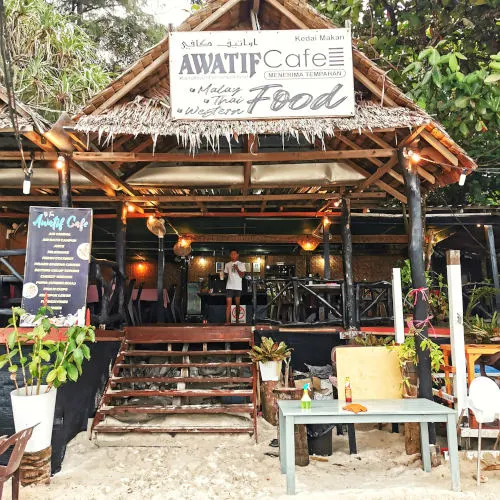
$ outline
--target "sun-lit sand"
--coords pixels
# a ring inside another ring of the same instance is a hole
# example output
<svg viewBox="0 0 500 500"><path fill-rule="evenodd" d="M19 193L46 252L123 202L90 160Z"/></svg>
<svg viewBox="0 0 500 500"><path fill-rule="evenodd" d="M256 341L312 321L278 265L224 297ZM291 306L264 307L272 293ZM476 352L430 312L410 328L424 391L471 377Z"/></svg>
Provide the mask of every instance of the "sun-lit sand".
<svg viewBox="0 0 500 500"><path fill-rule="evenodd" d="M82 432L69 444L61 471L53 477L50 486L21 488L21 498L37 500L100 499L222 499L285 498L285 476L280 475L278 458L264 454L277 452L268 444L276 435L276 429L260 419L258 445L247 435L179 435L172 437L152 439L163 446L151 447L123 446L124 439L120 438L121 447L97 446ZM390 434L388 426L381 431L372 426L366 426L357 430L358 456L349 456L347 437L334 435L334 452L327 462L312 461L308 467L297 467L297 499L355 498L372 499L416 499L420 500L458 498L500 499L500 471L486 472L489 481L477 488L473 479L475 463L462 455L460 464L463 493L453 493L450 489L449 463L445 462L428 474L422 471L419 456L407 456L404 451L404 439L402 434ZM139 442L143 437L137 435L125 437L132 444ZM5 498L10 499L10 483L4 489Z"/></svg>

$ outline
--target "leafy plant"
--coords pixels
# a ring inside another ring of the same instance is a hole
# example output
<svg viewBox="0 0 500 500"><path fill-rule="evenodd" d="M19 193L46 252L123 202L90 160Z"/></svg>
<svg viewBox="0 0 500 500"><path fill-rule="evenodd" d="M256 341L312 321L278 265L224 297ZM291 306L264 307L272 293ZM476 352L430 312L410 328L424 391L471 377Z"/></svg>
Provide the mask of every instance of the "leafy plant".
<svg viewBox="0 0 500 500"><path fill-rule="evenodd" d="M389 336L383 337L372 334L368 334L366 335L358 335L354 337L354 341L357 345L366 346L364 347L390 345L394 340L394 336Z"/></svg>
<svg viewBox="0 0 500 500"><path fill-rule="evenodd" d="M484 343L490 343L494 337L498 337L499 334L500 324L496 310L489 321L476 315L466 321L464 321L465 337L467 343L475 343L479 344Z"/></svg>
<svg viewBox="0 0 500 500"><path fill-rule="evenodd" d="M254 363L260 362L277 361L282 361L291 356L292 348L287 347L283 341L279 343L275 342L271 337L262 337L260 346L254 345L248 354Z"/></svg>
<svg viewBox="0 0 500 500"><path fill-rule="evenodd" d="M17 325L20 317L26 312L18 307L12 308L12 316L8 322L13 329L6 340L6 353L0 357L0 369L7 365L13 382L17 390L21 390L17 380L18 373L21 374L26 395L38 395L44 382L47 386L47 392L53 387L57 387L69 380L76 381L82 372L82 364L84 359L90 360L90 348L84 342L95 342L95 336L94 327L73 325L66 330L64 339L61 335L58 341L47 338L55 328L52 324L48 316L53 314L51 307L43 306L38 311L35 318L36 325L31 332L24 333L20 332Z"/></svg>

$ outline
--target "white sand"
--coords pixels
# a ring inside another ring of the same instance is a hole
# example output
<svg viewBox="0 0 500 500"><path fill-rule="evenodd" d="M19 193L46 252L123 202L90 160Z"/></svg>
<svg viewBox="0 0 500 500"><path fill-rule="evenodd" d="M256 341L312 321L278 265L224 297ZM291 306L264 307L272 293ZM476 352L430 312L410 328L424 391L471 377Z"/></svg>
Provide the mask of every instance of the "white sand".
<svg viewBox="0 0 500 500"><path fill-rule="evenodd" d="M280 475L278 458L266 456L264 452L277 452L267 445L276 434L276 429L265 422L259 420L259 443L245 435L181 435L163 440L163 447L97 447L83 432L69 444L61 472L54 476L50 485L21 488L21 500L97 499L222 499L285 498L285 476ZM328 463L312 461L308 467L296 467L297 499L309 499L316 500L330 498L353 499L414 499L418 500L458 498L500 499L500 471L488 472L489 481L478 490L472 477L476 463L461 456L461 473L463 494L450 491L450 475L448 461L428 474L422 471L418 456L407 456L404 452L404 437L400 434L392 434L385 429L381 432L368 425L364 430L357 430L358 456L349 456L347 437L334 435L334 454L328 458ZM10 484L5 484L4 498L10 499ZM153 441L160 443L161 438L155 436ZM134 435L133 440L141 440L140 436Z"/></svg>

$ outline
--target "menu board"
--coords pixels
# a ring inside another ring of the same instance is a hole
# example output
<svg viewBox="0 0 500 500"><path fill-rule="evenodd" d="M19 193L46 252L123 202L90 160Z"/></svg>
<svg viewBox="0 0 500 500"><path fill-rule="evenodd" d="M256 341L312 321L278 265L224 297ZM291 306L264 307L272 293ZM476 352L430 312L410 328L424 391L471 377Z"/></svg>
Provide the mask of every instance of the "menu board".
<svg viewBox="0 0 500 500"><path fill-rule="evenodd" d="M86 300L92 229L92 209L76 208L30 207L24 281L22 295L22 308L27 312L21 317L20 326L33 326L36 313L45 302L54 311L54 317L50 320L57 326L85 325Z"/></svg>

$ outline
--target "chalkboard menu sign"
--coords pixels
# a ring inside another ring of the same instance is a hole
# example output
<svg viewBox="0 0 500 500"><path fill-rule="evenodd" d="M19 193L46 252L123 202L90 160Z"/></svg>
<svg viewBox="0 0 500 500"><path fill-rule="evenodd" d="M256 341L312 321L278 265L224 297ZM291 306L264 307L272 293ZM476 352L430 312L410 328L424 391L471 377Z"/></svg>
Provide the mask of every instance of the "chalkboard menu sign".
<svg viewBox="0 0 500 500"><path fill-rule="evenodd" d="M92 209L78 208L30 207L28 229L27 247L24 280L22 295L22 308L27 312L21 318L20 326L33 326L35 315L39 308L44 302L54 310L54 317L50 320L57 326L68 326L85 323L86 300L92 229Z"/></svg>

